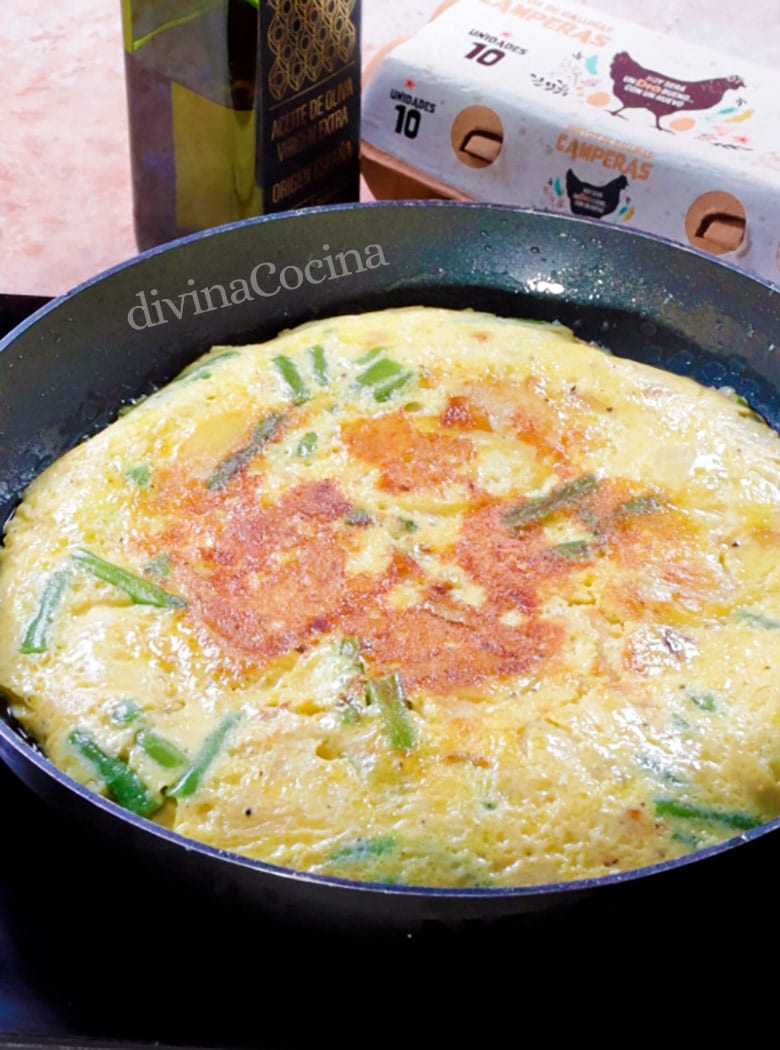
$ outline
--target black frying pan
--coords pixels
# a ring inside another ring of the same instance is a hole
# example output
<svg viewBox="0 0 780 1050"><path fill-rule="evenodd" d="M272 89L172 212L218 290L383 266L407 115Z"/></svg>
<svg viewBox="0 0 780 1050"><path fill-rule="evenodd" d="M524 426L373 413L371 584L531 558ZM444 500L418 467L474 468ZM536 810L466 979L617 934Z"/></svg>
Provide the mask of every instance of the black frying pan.
<svg viewBox="0 0 780 1050"><path fill-rule="evenodd" d="M491 206L431 202L336 207L257 220L190 238L140 256L43 308L0 343L0 515L9 516L29 481L54 458L113 419L120 404L153 389L214 343L258 339L314 317L414 303L477 308L518 316L558 320L619 354L662 366L712 384L733 386L775 426L780 418L780 292L691 251L612 226ZM227 855L172 834L93 795L54 769L20 734L7 715L0 723L0 755L30 788L59 811L147 862L152 869L173 871L184 886L283 922L352 931L400 933L441 925L453 928L556 910L589 894L604 895L627 883L667 879L689 868L715 864L738 845L744 850L776 831L777 821L723 845L659 868L585 882L511 890L439 890L376 886L308 876ZM211 308L201 289L212 288Z"/></svg>

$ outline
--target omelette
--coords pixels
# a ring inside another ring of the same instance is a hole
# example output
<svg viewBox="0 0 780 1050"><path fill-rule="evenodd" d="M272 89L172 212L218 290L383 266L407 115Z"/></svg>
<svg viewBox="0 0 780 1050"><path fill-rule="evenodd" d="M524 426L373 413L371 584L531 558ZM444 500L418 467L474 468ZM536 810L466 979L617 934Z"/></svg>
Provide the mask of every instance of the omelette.
<svg viewBox="0 0 780 1050"><path fill-rule="evenodd" d="M780 439L740 398L587 345L564 327L463 310L411 307L313 321L260 345L215 347L159 391L122 411L116 421L60 458L32 483L7 528L0 560L0 681L14 715L58 768L96 793L187 838L283 868L350 880L417 886L496 888L564 882L656 865L742 834L780 815Z"/></svg>

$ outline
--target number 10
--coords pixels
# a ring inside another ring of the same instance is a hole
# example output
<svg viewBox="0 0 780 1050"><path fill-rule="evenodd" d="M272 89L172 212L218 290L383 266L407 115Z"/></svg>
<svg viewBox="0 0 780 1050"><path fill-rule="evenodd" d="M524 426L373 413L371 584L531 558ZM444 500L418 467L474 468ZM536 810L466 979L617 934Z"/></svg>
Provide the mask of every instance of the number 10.
<svg viewBox="0 0 780 1050"><path fill-rule="evenodd" d="M504 57L505 52L494 48L486 49L486 45L481 43L475 45L470 52L465 55L466 59L472 59L485 66L491 66L496 64Z"/></svg>
<svg viewBox="0 0 780 1050"><path fill-rule="evenodd" d="M396 134L402 134L406 137L412 139L416 138L419 130L420 120L420 111L414 108L409 108L403 105L396 105L395 110L398 115L396 121L394 130Z"/></svg>

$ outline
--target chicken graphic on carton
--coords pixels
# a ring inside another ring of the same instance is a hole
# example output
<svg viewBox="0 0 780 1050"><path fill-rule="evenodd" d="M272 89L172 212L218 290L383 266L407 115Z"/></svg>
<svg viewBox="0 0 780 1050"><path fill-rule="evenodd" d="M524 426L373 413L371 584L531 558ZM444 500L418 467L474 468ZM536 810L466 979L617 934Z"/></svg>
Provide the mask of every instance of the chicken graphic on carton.
<svg viewBox="0 0 780 1050"><path fill-rule="evenodd" d="M623 109L640 108L648 109L655 118L655 127L664 131L672 131L660 125L660 118L686 110L699 111L710 109L720 104L726 92L746 87L744 81L737 75L693 81L678 80L643 66L636 62L627 51L621 51L613 57L610 68L614 94L621 104L620 108L610 111L615 116L623 116Z"/></svg>
<svg viewBox="0 0 780 1050"><path fill-rule="evenodd" d="M583 181L575 175L572 169L566 171L566 190L572 213L592 217L601 218L612 213L619 207L621 191L628 187L628 178L622 174L604 185L596 186Z"/></svg>

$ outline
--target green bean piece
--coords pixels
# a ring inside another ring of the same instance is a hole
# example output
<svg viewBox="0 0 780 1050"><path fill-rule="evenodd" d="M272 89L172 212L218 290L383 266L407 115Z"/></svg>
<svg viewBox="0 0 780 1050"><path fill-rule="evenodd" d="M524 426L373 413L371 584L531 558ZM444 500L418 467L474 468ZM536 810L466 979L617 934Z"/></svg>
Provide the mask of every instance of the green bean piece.
<svg viewBox="0 0 780 1050"><path fill-rule="evenodd" d="M129 698L125 698L120 700L115 704L110 713L110 717L112 722L117 725L127 725L139 719L142 715L142 711L139 705L133 700Z"/></svg>
<svg viewBox="0 0 780 1050"><path fill-rule="evenodd" d="M69 734L68 741L84 758L94 766L103 781L112 800L127 809L141 816L149 817L161 807L163 801L151 794L149 789L123 760L104 751L87 732L77 729Z"/></svg>
<svg viewBox="0 0 780 1050"><path fill-rule="evenodd" d="M278 355L273 359L284 381L293 395L293 404L301 404L309 400L309 395L303 380L294 362L288 357L284 355Z"/></svg>
<svg viewBox="0 0 780 1050"><path fill-rule="evenodd" d="M25 631L20 647L20 652L24 654L42 653L47 651L50 631L55 615L63 597L68 580L68 573L64 570L58 570L51 575L45 584L37 612Z"/></svg>
<svg viewBox="0 0 780 1050"><path fill-rule="evenodd" d="M365 663L361 653L361 647L360 642L357 638L351 637L342 638L339 649L340 654L353 661L358 671L365 672Z"/></svg>
<svg viewBox="0 0 780 1050"><path fill-rule="evenodd" d="M565 542L555 545L554 549L556 553L565 558L574 559L586 559L590 557L591 553L591 549L587 540L574 540Z"/></svg>
<svg viewBox="0 0 780 1050"><path fill-rule="evenodd" d="M721 387L718 392L727 397L738 406L746 410L738 414L743 418L749 418L766 425L767 420L751 407L750 403L747 399L732 388L726 387Z"/></svg>
<svg viewBox="0 0 780 1050"><path fill-rule="evenodd" d="M760 826L763 821L748 814L737 812L723 812L685 803L672 799L655 799L655 814L659 816L701 821L709 823L718 823L737 830L748 830Z"/></svg>
<svg viewBox="0 0 780 1050"><path fill-rule="evenodd" d="M749 610L739 609L735 611L735 617L748 625L769 630L780 630L780 621L772 617L761 614L754 613Z"/></svg>
<svg viewBox="0 0 780 1050"><path fill-rule="evenodd" d="M136 741L148 757L164 768L175 768L187 764L189 760L187 755L182 752L178 747L159 734L147 729L142 729L136 737Z"/></svg>
<svg viewBox="0 0 780 1050"><path fill-rule="evenodd" d="M210 369L213 364L223 360L238 356L239 350L225 350L212 356L206 360L197 361L181 372L173 381L178 382L182 380L191 378L196 379L204 379L209 378L211 374Z"/></svg>
<svg viewBox="0 0 780 1050"><path fill-rule="evenodd" d="M705 711L710 712L714 712L717 706L716 699L714 695L710 693L704 693L702 694L688 694L687 699L696 706Z"/></svg>
<svg viewBox="0 0 780 1050"><path fill-rule="evenodd" d="M383 717L386 734L393 750L408 750L414 747L415 737L413 728L408 718L408 710L400 674L397 672L368 682L366 688L368 702L377 704Z"/></svg>
<svg viewBox="0 0 780 1050"><path fill-rule="evenodd" d="M658 760L649 755L638 755L636 760L638 765L649 772L654 776L671 784L683 784L684 780L673 771Z"/></svg>
<svg viewBox="0 0 780 1050"><path fill-rule="evenodd" d="M117 413L117 418L121 418L130 413L147 399L149 395L142 395L131 400L120 406L120 407Z"/></svg>
<svg viewBox="0 0 780 1050"><path fill-rule="evenodd" d="M234 728L240 718L239 713L231 713L225 717L217 727L206 739L194 761L180 779L169 791L169 795L176 798L184 798L192 796L199 788L206 772L219 753L229 732Z"/></svg>
<svg viewBox="0 0 780 1050"><path fill-rule="evenodd" d="M356 363L361 366L369 363L374 360L385 351L385 347L375 347L370 350L364 355L357 359Z"/></svg>
<svg viewBox="0 0 780 1050"><path fill-rule="evenodd" d="M354 507L346 513L343 520L347 525L366 526L373 523L373 518L369 512L362 508Z"/></svg>
<svg viewBox="0 0 780 1050"><path fill-rule="evenodd" d="M562 509L574 505L596 490L599 480L593 475L589 474L563 483L544 496L524 502L506 512L504 516L504 523L510 529L520 529L526 526L543 522Z"/></svg>
<svg viewBox="0 0 780 1050"><path fill-rule="evenodd" d="M125 472L128 479L132 481L140 488L148 488L151 483L151 468L145 464L141 464L137 466L128 468Z"/></svg>
<svg viewBox="0 0 780 1050"><path fill-rule="evenodd" d="M360 641L353 637L346 637L341 640L339 647L339 653L352 665L347 669L353 676L349 682L354 682L366 673L365 663L360 650ZM365 709L363 703L356 696L347 694L340 697L338 706L341 711L341 722L345 725L354 725L361 721Z"/></svg>
<svg viewBox="0 0 780 1050"><path fill-rule="evenodd" d="M144 570L147 573L159 579L170 575L171 569L171 564L169 555L164 552L151 560L146 566Z"/></svg>
<svg viewBox="0 0 780 1050"><path fill-rule="evenodd" d="M166 591L157 585L123 568L105 560L82 547L73 554L73 559L98 579L120 589L136 604L144 604L164 608L186 608L187 604L184 599Z"/></svg>
<svg viewBox="0 0 780 1050"><path fill-rule="evenodd" d="M392 394L406 384L411 377L410 373L404 372L402 365L387 358L381 358L374 360L367 355L359 363L366 363L370 360L374 361L366 370L357 376L357 383L364 387L374 387L374 399L381 403L388 400ZM382 353L379 349L376 353Z"/></svg>
<svg viewBox="0 0 780 1050"><path fill-rule="evenodd" d="M309 353L311 358L312 366L315 376L320 385L325 386L329 385L330 379L327 361L324 348L320 345L316 345L309 348Z"/></svg>
<svg viewBox="0 0 780 1050"><path fill-rule="evenodd" d="M672 841L678 843L691 851L701 848L702 842L698 836L683 832L678 831L671 835Z"/></svg>
<svg viewBox="0 0 780 1050"><path fill-rule="evenodd" d="M299 457L306 458L312 455L316 449L318 441L318 435L314 432L308 432L300 440L296 449L296 453Z"/></svg>
<svg viewBox="0 0 780 1050"><path fill-rule="evenodd" d="M337 862L347 862L360 861L372 857L384 856L394 851L398 845L398 840L394 837L388 836L369 839L359 839L353 844L342 847L333 852L330 859Z"/></svg>
<svg viewBox="0 0 780 1050"><path fill-rule="evenodd" d="M213 491L218 491L225 487L233 477L243 471L269 441L273 439L282 425L284 417L280 412L269 415L258 424L249 443L222 461L215 471L206 481L206 487Z"/></svg>
<svg viewBox="0 0 780 1050"><path fill-rule="evenodd" d="M622 514L627 517L632 517L646 515L658 512L663 508L664 504L658 496L650 494L643 496L637 497L622 504L619 509Z"/></svg>
<svg viewBox="0 0 780 1050"><path fill-rule="evenodd" d="M388 400L390 396L406 384L411 378L411 373L404 373L395 379L374 391L374 397L375 401L382 403Z"/></svg>
<svg viewBox="0 0 780 1050"><path fill-rule="evenodd" d="M363 372L357 376L357 383L362 386L375 386L397 378L403 371L403 367L398 363L387 358L380 358Z"/></svg>

